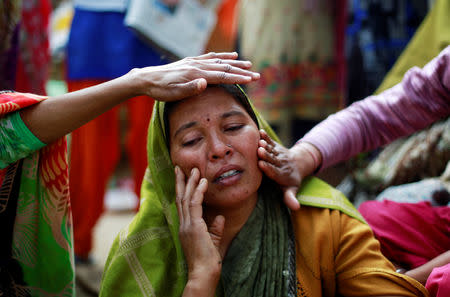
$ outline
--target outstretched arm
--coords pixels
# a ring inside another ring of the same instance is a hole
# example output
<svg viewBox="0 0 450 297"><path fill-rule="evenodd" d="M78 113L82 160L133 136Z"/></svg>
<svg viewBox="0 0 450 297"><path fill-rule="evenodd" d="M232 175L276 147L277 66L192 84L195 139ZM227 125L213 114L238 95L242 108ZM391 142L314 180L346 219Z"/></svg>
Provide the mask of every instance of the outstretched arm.
<svg viewBox="0 0 450 297"><path fill-rule="evenodd" d="M298 209L294 197L303 178L319 170L324 169L341 161L346 160L360 152L370 150L421 129L440 119L450 115L450 45L437 57L421 69L414 67L405 76L402 82L394 87L378 95L368 97L329 117L316 126L289 150L262 135L262 140L258 154L260 161L260 168L271 178L276 181L283 187L285 194L285 203L293 210Z"/></svg>
<svg viewBox="0 0 450 297"><path fill-rule="evenodd" d="M246 70L252 66L250 62L237 60L237 53L210 53L198 57L186 58L170 64L159 66L134 69L119 78L91 87L59 96L49 98L42 102L20 111L22 119L32 133L44 143L50 143L70 132L124 101L133 97L141 95L147 95L155 99L163 101L173 101L194 95L203 91L208 84L227 83L246 83L259 78L259 74Z"/></svg>
<svg viewBox="0 0 450 297"><path fill-rule="evenodd" d="M311 130L302 140L311 144L318 148L323 158L321 169L325 168L347 159L361 152L373 149L424 128L436 121L450 115L450 46L441 52L439 56L434 59L421 69L417 67L412 68L406 73L402 82L378 95L368 97L329 117Z"/></svg>

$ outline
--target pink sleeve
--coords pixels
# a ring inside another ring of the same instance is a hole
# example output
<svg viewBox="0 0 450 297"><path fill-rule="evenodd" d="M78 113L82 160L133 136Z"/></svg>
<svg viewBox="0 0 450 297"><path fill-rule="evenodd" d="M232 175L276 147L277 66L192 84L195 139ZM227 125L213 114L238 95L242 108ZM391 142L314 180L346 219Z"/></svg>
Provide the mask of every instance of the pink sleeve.
<svg viewBox="0 0 450 297"><path fill-rule="evenodd" d="M426 283L426 287L432 297L441 297L450 296L450 263L440 267L434 268L428 278Z"/></svg>
<svg viewBox="0 0 450 297"><path fill-rule="evenodd" d="M360 152L367 151L388 143L400 137L408 135L427 126L440 119L450 115L450 45L434 59L421 69L417 67L410 69L405 75L402 82L378 95L368 97L329 117L315 127L303 137L301 141L309 142L314 145L321 151L323 159L321 170L342 161L346 160Z"/></svg>

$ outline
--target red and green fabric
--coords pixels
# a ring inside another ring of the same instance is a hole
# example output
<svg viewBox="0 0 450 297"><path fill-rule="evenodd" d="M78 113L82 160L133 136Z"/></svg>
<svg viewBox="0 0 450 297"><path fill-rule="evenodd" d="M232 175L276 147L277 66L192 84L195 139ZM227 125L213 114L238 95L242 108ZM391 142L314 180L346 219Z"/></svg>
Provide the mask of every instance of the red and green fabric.
<svg viewBox="0 0 450 297"><path fill-rule="evenodd" d="M72 238L72 222L71 218L68 179L67 147L65 137L57 141L29 154L18 160L13 159L20 154L10 154L12 159L0 161L10 164L5 168L0 170L0 232L1 241L0 248L0 290L3 296L74 296L74 268ZM2 92L0 96L0 121L8 121L8 115L21 109L43 101L46 97L29 94L9 92ZM15 133L8 133L8 125L2 125L0 132L0 150L23 150L25 146L17 145L4 145L14 143L8 138ZM9 155L1 152L2 156Z"/></svg>

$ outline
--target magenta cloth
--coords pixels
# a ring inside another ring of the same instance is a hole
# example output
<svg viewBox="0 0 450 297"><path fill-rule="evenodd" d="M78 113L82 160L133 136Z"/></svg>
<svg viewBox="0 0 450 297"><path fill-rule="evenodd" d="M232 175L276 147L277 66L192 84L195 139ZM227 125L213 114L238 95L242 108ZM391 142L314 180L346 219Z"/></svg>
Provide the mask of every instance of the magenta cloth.
<svg viewBox="0 0 450 297"><path fill-rule="evenodd" d="M407 269L412 269L424 264L439 255L450 249L450 208L446 206L438 207L434 207L427 201L416 203L402 203L386 200L382 201L368 201L361 204L359 210L372 229L376 238L380 241L382 253L389 259L394 262Z"/></svg>
<svg viewBox="0 0 450 297"><path fill-rule="evenodd" d="M449 264L439 267L433 269L426 283L426 287L432 297L446 297L450 296L450 262Z"/></svg>
<svg viewBox="0 0 450 297"><path fill-rule="evenodd" d="M410 69L405 75L402 82L378 95L368 97L329 117L315 127L301 139L316 146L322 154L323 159L321 169L326 168L341 161L346 160L360 152L367 151L388 143L400 137L408 135L427 126L440 119L450 115L450 45L440 53L440 54L421 69L417 67Z"/></svg>

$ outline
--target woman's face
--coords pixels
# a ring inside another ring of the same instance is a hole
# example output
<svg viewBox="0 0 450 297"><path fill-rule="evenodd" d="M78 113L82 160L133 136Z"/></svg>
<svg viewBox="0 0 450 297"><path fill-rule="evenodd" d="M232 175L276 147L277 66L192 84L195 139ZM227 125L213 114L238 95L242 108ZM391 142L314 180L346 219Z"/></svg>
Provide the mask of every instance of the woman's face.
<svg viewBox="0 0 450 297"><path fill-rule="evenodd" d="M262 180L262 174L257 165L257 154L258 142L260 138L258 129L255 123L244 108L229 94L219 87L212 87L200 94L184 100L177 104L169 116L171 157L173 163L181 168L186 176L190 176L190 172L194 167L199 169L201 176L208 180L208 189L205 197L204 204L214 207L235 207L250 197L255 197Z"/></svg>

